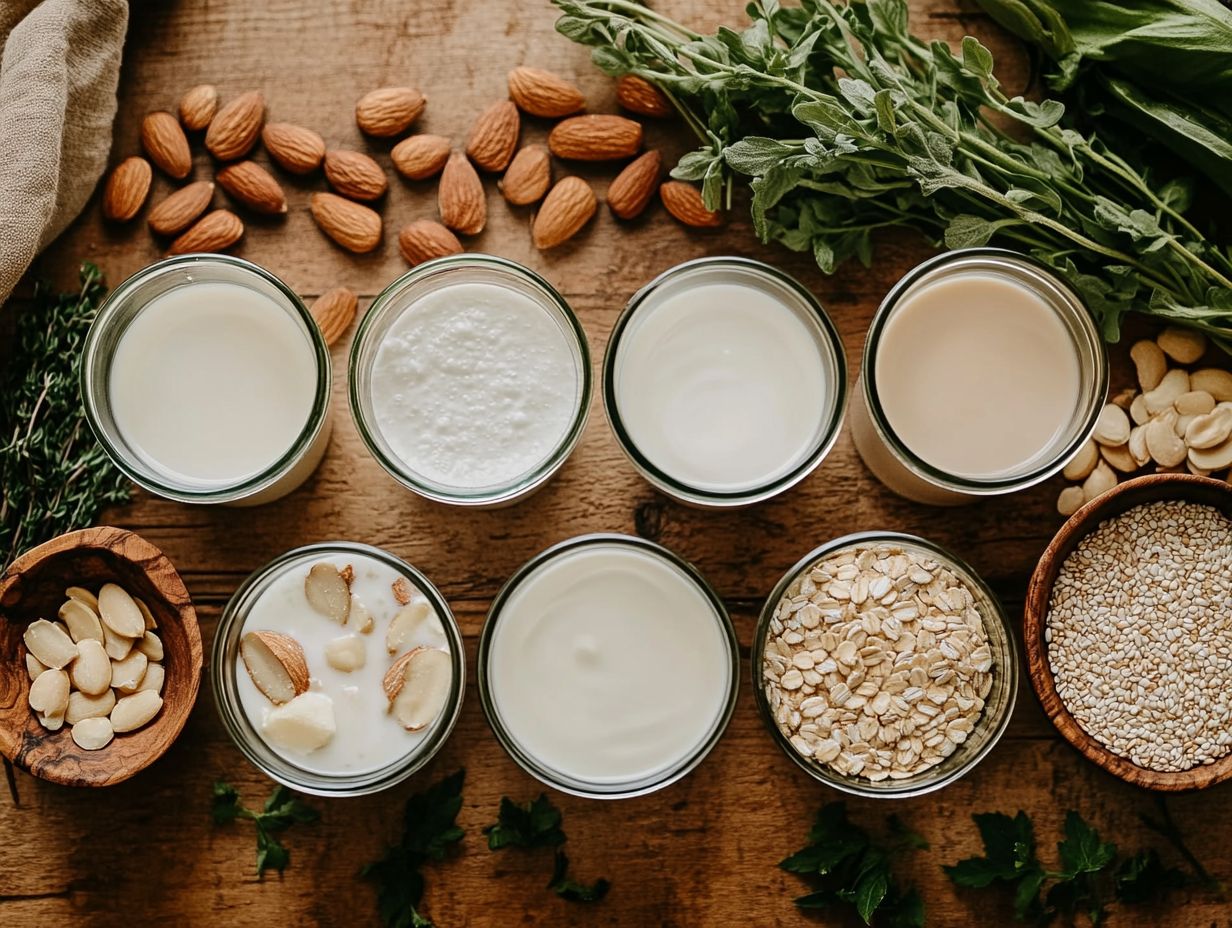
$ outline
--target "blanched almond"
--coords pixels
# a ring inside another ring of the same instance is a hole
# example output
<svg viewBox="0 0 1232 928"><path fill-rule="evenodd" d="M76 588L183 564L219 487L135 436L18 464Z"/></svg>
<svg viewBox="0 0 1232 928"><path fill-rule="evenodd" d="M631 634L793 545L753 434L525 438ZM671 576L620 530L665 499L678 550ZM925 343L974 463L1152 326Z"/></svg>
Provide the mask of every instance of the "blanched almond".
<svg viewBox="0 0 1232 928"><path fill-rule="evenodd" d="M133 598L139 609L142 614L146 630L154 630L158 627L157 622L149 608L143 600L134 596Z"/></svg>
<svg viewBox="0 0 1232 928"><path fill-rule="evenodd" d="M127 657L135 643L136 639L118 635L107 625L103 623L104 648L109 658L115 660L121 660Z"/></svg>
<svg viewBox="0 0 1232 928"><path fill-rule="evenodd" d="M240 647L241 657L254 684L275 705L289 702L296 696L307 691L309 686L309 677L304 651L298 642L289 636L269 631L252 631L243 636Z"/></svg>
<svg viewBox="0 0 1232 928"><path fill-rule="evenodd" d="M1080 481L1086 478L1099 462L1099 451L1098 447L1093 439L1088 439L1070 461L1064 466L1063 473L1064 478L1071 481Z"/></svg>
<svg viewBox="0 0 1232 928"><path fill-rule="evenodd" d="M1159 464L1165 467L1177 466L1184 462L1187 450L1184 441L1176 434L1175 425L1178 416L1174 409L1170 408L1150 421L1145 427L1145 439L1147 448L1152 458Z"/></svg>
<svg viewBox="0 0 1232 928"><path fill-rule="evenodd" d="M28 650L43 664L49 668L56 669L62 668L77 657L78 648L69 635L64 632L56 625L40 618L29 625L23 634L23 640Z"/></svg>
<svg viewBox="0 0 1232 928"><path fill-rule="evenodd" d="M93 639L85 639L78 644L79 656L70 667L70 678L73 685L84 694L97 697L108 691L112 684L112 665L100 641Z"/></svg>
<svg viewBox="0 0 1232 928"><path fill-rule="evenodd" d="M96 595L87 589L79 586L71 586L65 589L65 597L75 599L86 604L93 611L97 614L98 606L98 601Z"/></svg>
<svg viewBox="0 0 1232 928"><path fill-rule="evenodd" d="M98 696L91 696L81 692L70 692L65 718L67 724L73 725L87 718L104 717L108 716L114 707L116 700L115 692L109 687Z"/></svg>
<svg viewBox="0 0 1232 928"><path fill-rule="evenodd" d="M165 671L163 665L159 663L155 663L149 665L143 678L138 688L138 692L145 691L152 691L161 694L165 677Z"/></svg>
<svg viewBox="0 0 1232 928"><path fill-rule="evenodd" d="M105 717L90 717L73 724L71 731L71 736L74 742L81 748L88 751L99 750L107 746L114 737L114 730L110 719Z"/></svg>
<svg viewBox="0 0 1232 928"><path fill-rule="evenodd" d="M47 715L39 712L36 717L41 725L49 731L54 732L60 730L63 726L65 722L65 714L51 715Z"/></svg>
<svg viewBox="0 0 1232 928"><path fill-rule="evenodd" d="M1232 466L1232 438L1228 438L1221 444L1205 449L1190 448L1187 453L1188 461L1196 467L1208 472L1219 471Z"/></svg>
<svg viewBox="0 0 1232 928"><path fill-rule="evenodd" d="M390 712L407 731L418 731L427 727L438 717L448 700L452 679L452 662L447 652L430 648L416 648L401 657L393 664L383 680L383 687L390 702Z"/></svg>
<svg viewBox="0 0 1232 928"><path fill-rule="evenodd" d="M336 726L332 700L323 694L314 692L305 692L297 696L291 701L268 712L263 723L263 730L268 738L277 745L303 753L309 753L326 745L334 737Z"/></svg>
<svg viewBox="0 0 1232 928"><path fill-rule="evenodd" d="M131 693L137 690L149 664L148 658L142 652L134 650L123 660L111 662L111 674L110 685L122 693Z"/></svg>
<svg viewBox="0 0 1232 928"><path fill-rule="evenodd" d="M349 584L342 574L333 564L322 562L314 565L307 574L304 585L305 595L309 604L318 613L340 624L345 624L349 614L351 599Z"/></svg>
<svg viewBox="0 0 1232 928"><path fill-rule="evenodd" d="M1208 414L1195 417L1188 425L1183 438L1190 449L1204 450L1223 444L1232 434L1232 406L1219 406Z"/></svg>
<svg viewBox="0 0 1232 928"><path fill-rule="evenodd" d="M1124 409L1110 403L1104 406L1099 413L1094 432L1095 441L1102 445L1119 446L1128 441L1130 429L1130 421Z"/></svg>
<svg viewBox="0 0 1232 928"><path fill-rule="evenodd" d="M164 648L160 638L154 632L146 631L141 639L137 640L136 647L141 653L145 654L149 661L154 662L158 662L162 660L164 656Z"/></svg>
<svg viewBox="0 0 1232 928"><path fill-rule="evenodd" d="M1232 401L1232 372L1216 368L1206 368L1195 371L1191 376L1191 390L1202 390L1211 394L1217 402L1223 402Z"/></svg>
<svg viewBox="0 0 1232 928"><path fill-rule="evenodd" d="M1140 466L1134 459L1127 445L1116 446L1100 445L1100 456L1115 470L1127 474L1136 472Z"/></svg>
<svg viewBox="0 0 1232 928"><path fill-rule="evenodd" d="M28 696L29 705L35 712L50 716L62 716L67 708L70 691L70 679L67 672L57 669L49 669L41 674L31 685Z"/></svg>
<svg viewBox="0 0 1232 928"><path fill-rule="evenodd" d="M140 610L131 596L121 587L113 583L103 584L98 595L100 617L102 622L118 634L130 638L141 637L145 629L145 622Z"/></svg>
<svg viewBox="0 0 1232 928"><path fill-rule="evenodd" d="M78 643L85 639L92 639L101 643L103 639L102 625L96 612L88 605L78 600L70 598L59 609L58 616L67 628L71 638Z"/></svg>
<svg viewBox="0 0 1232 928"><path fill-rule="evenodd" d="M1155 416L1171 408L1180 396L1190 391L1189 375L1186 371L1179 369L1173 369L1166 373L1156 388L1143 394L1144 404L1149 415Z"/></svg>
<svg viewBox="0 0 1232 928"><path fill-rule="evenodd" d="M348 635L328 641L325 649L326 659L330 666L342 672L351 672L364 666L366 659L364 641L355 635Z"/></svg>
<svg viewBox="0 0 1232 928"><path fill-rule="evenodd" d="M109 715L115 733L121 733L139 729L154 718L162 707L163 701L158 693L146 690L119 699Z"/></svg>
<svg viewBox="0 0 1232 928"><path fill-rule="evenodd" d="M40 661L31 653L27 651L25 655L25 665L31 682L37 679L39 675L49 668Z"/></svg>
<svg viewBox="0 0 1232 928"><path fill-rule="evenodd" d="M1135 343L1130 350L1131 359L1135 366L1138 381L1141 391L1146 392L1156 389L1167 370L1167 360L1162 350L1156 342L1144 339Z"/></svg>
<svg viewBox="0 0 1232 928"><path fill-rule="evenodd" d="M395 654L404 649L426 627L426 623L434 617L433 609L426 599L419 599L403 607L392 619L386 634L386 648L389 654Z"/></svg>

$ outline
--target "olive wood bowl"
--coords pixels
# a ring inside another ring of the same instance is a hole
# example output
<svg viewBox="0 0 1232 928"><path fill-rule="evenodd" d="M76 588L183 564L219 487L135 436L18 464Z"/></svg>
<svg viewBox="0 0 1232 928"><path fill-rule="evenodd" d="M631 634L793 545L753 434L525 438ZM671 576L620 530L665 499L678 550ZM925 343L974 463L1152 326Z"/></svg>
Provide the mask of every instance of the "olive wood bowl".
<svg viewBox="0 0 1232 928"><path fill-rule="evenodd" d="M96 527L62 535L37 547L15 560L0 578L0 712L0 754L37 777L64 785L98 787L116 784L136 774L161 756L182 731L198 692L204 655L196 616L189 594L172 564L158 548L132 532L112 527ZM39 618L55 619L68 586L84 586L93 592L111 580L145 602L154 617L164 649L163 707L151 722L135 731L118 735L102 750L86 751L75 745L67 725L54 733L42 728L28 704L30 681L24 661L26 651L22 638L26 625Z"/></svg>
<svg viewBox="0 0 1232 928"><path fill-rule="evenodd" d="M1232 778L1232 752L1210 764L1178 772L1154 771L1140 766L1110 751L1081 727L1059 697L1048 660L1044 632L1051 593L1062 564L1081 540L1101 523L1143 503L1176 499L1213 506L1232 519L1232 486L1223 481L1187 474L1153 474L1126 481L1076 511L1056 534L1039 561L1028 586L1023 629L1029 679L1046 714L1067 741L1091 761L1124 781L1150 790L1177 791L1201 789Z"/></svg>

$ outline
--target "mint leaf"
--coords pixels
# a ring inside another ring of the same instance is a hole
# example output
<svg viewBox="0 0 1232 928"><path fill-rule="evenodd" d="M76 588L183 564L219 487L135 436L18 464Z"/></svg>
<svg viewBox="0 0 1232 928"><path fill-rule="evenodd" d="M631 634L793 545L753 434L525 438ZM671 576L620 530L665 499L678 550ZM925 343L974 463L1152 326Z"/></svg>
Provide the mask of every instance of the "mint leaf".
<svg viewBox="0 0 1232 928"><path fill-rule="evenodd" d="M490 850L495 851L508 847L519 847L528 849L555 848L553 872L546 886L563 899L584 903L598 902L605 897L610 888L610 882L602 877L591 884L580 883L568 878L569 859L561 847L567 839L562 827L562 814L542 792L534 801L520 804L515 803L506 796L501 799L497 822L484 828Z"/></svg>

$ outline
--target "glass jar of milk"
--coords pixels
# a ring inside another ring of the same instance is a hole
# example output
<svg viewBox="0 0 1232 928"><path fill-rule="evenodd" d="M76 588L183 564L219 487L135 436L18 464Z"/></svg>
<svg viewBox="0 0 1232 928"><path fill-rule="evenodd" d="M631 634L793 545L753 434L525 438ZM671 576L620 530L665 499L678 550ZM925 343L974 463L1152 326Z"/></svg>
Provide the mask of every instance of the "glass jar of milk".
<svg viewBox="0 0 1232 928"><path fill-rule="evenodd" d="M351 542L328 542L293 549L252 574L231 597L218 624L211 661L215 702L226 729L246 758L272 779L297 790L321 796L353 796L381 791L406 779L427 764L446 742L459 716L465 688L465 655L460 630L443 596L420 571L382 549Z"/></svg>
<svg viewBox="0 0 1232 928"><path fill-rule="evenodd" d="M1032 487L1061 470L1092 434L1108 388L1107 353L1093 321L1078 295L1055 275L1025 255L999 248L955 250L928 260L911 271L890 290L874 317L866 339L861 374L851 410L854 443L867 466L889 489L911 500L936 505L956 505Z"/></svg>
<svg viewBox="0 0 1232 928"><path fill-rule="evenodd" d="M184 255L157 262L122 282L103 303L87 337L82 366L82 392L87 417L102 446L120 469L147 491L179 502L254 505L275 500L299 486L318 467L332 430L328 404L331 379L330 357L318 328L297 295L275 276L252 263L224 255Z"/></svg>
<svg viewBox="0 0 1232 928"><path fill-rule="evenodd" d="M635 468L659 490L681 502L707 508L746 506L769 498L799 483L819 465L836 441L846 406L846 369L843 345L834 325L812 294L790 276L759 262L733 256L693 260L667 270L634 295L614 327L604 360L604 404L616 438Z"/></svg>
<svg viewBox="0 0 1232 928"><path fill-rule="evenodd" d="M361 437L378 462L404 486L429 499L459 505L485 507L509 505L536 491L560 469L580 439L588 413L591 385L589 352L585 333L566 301L545 279L515 262L483 254L462 254L423 263L396 280L379 295L359 325L350 353L349 384L352 413Z"/></svg>

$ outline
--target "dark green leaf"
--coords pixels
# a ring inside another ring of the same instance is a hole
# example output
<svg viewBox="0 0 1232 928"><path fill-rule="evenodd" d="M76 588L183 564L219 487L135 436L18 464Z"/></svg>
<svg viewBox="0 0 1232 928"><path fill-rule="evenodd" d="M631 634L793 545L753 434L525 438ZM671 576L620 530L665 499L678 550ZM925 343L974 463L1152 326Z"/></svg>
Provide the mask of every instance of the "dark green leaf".
<svg viewBox="0 0 1232 928"><path fill-rule="evenodd" d="M1130 904L1158 902L1173 890L1181 888L1187 883L1184 873L1178 869L1166 867L1152 848L1138 853L1121 861L1114 872L1115 895L1119 901Z"/></svg>
<svg viewBox="0 0 1232 928"><path fill-rule="evenodd" d="M857 913L866 924L871 924L873 915L886 896L890 883L890 875L888 865L883 862L880 866L862 876L857 884L855 901Z"/></svg>
<svg viewBox="0 0 1232 928"><path fill-rule="evenodd" d="M1103 842L1098 832L1093 828L1076 812L1071 810L1066 815L1064 826L1065 839L1057 845L1064 875L1071 877L1083 873L1099 871L1108 866L1116 856L1116 844Z"/></svg>
<svg viewBox="0 0 1232 928"><path fill-rule="evenodd" d="M590 884L583 884L568 878L569 859L563 850L556 850L554 858L554 867L552 876L547 885L559 896L570 901L590 903L601 901L607 894L611 885L608 880L601 878Z"/></svg>
<svg viewBox="0 0 1232 928"><path fill-rule="evenodd" d="M565 842L566 837L560 826L562 817L559 811L543 793L532 802L516 804L506 796L501 798L498 822L483 829L488 838L489 849L496 850L509 846L530 848L541 847L557 847Z"/></svg>
<svg viewBox="0 0 1232 928"><path fill-rule="evenodd" d="M256 862L258 878L262 876L268 867L282 872L290 862L290 852L258 821L257 828L257 847Z"/></svg>
<svg viewBox="0 0 1232 928"><path fill-rule="evenodd" d="M212 800L212 816L215 824L224 824L234 821L239 815L241 808L238 793L232 785L217 780L213 785Z"/></svg>

